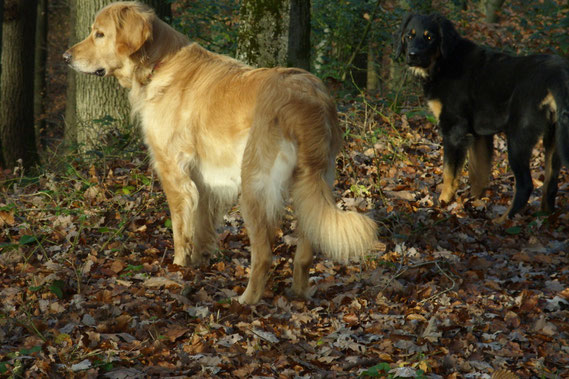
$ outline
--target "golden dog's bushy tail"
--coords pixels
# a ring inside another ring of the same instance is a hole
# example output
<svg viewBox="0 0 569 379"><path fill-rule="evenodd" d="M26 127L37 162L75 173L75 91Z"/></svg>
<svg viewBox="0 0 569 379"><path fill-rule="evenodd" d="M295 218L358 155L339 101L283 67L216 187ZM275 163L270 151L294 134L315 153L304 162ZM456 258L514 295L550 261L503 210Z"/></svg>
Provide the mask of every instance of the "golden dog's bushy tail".
<svg viewBox="0 0 569 379"><path fill-rule="evenodd" d="M331 187L335 172L335 158L341 145L341 132L338 122L335 103L322 83L315 77L307 73L296 71L285 77L277 88L281 88L281 94L290 89L294 94L289 95L289 100L280 111L286 114L280 118L286 124L285 129L293 135L297 143L297 163L291 183L291 194L298 221L300 233L311 242L313 246L331 258L340 262L356 261L363 257L373 246L376 241L376 224L370 218L356 212L342 210L337 207Z"/></svg>
<svg viewBox="0 0 569 379"><path fill-rule="evenodd" d="M315 173L305 173L296 178L292 190L292 196L298 219L299 227L304 236L310 240L313 246L331 258L342 263L359 260L371 249L376 240L376 223L369 218L354 211L342 211L336 206L331 188L322 175Z"/></svg>

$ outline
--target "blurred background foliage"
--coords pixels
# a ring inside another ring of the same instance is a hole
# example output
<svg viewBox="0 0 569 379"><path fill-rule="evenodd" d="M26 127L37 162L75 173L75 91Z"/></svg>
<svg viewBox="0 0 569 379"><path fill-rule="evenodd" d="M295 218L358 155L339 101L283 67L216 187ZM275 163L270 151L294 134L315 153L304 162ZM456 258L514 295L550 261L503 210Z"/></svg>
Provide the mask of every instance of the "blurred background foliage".
<svg viewBox="0 0 569 379"><path fill-rule="evenodd" d="M518 54L542 52L566 55L569 51L569 14L567 1L547 0L514 0L498 1L497 23L487 23L485 15L487 8L494 0L380 0L378 9L373 20L370 19L378 0L312 0L311 29L311 71L329 83L336 83L349 90L368 88L366 78L373 69L379 78L376 90L382 91L385 97L397 86L395 82L401 79L392 66L392 40L400 21L406 12L421 13L439 12L453 20L461 33L479 43ZM239 23L240 0L169 0L172 4L174 13L172 24L179 30L213 51L235 56ZM361 49L350 63L350 58L359 45ZM366 25L371 22L369 32L363 41Z"/></svg>

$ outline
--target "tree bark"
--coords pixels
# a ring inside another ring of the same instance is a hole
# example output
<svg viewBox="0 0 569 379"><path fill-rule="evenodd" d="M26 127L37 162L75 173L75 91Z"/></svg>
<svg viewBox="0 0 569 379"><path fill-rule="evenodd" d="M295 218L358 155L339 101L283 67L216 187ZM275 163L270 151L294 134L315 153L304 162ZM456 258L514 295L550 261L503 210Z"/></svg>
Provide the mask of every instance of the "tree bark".
<svg viewBox="0 0 569 379"><path fill-rule="evenodd" d="M34 53L35 23L37 0L5 0L4 7L2 29L2 55L1 59L2 77L0 84L0 140L4 167L11 168L17 166L20 158L25 169L33 166L38 160L35 138L33 112L30 108L33 103Z"/></svg>
<svg viewBox="0 0 569 379"><path fill-rule="evenodd" d="M36 143L40 146L40 135L45 123L43 116L44 110L43 102L45 97L46 83L47 42L48 21L47 12L47 0L38 0L37 9L37 14L35 40L35 56L34 79L34 116Z"/></svg>
<svg viewBox="0 0 569 379"><path fill-rule="evenodd" d="M242 61L257 67L266 67L285 66L287 63L288 43L290 12L290 0L244 0L240 12L240 21L237 51L237 58Z"/></svg>
<svg viewBox="0 0 569 379"><path fill-rule="evenodd" d="M118 132L123 133L128 131L130 122L130 108L126 91L122 89L114 78L101 78L90 75L80 74L70 70L70 76L67 97L66 118L65 122L67 143L71 145L77 145L80 151L96 150L105 141L106 137ZM73 21L70 46L85 38L96 13L102 8L112 2L112 0L71 0L71 17Z"/></svg>
<svg viewBox="0 0 569 379"><path fill-rule="evenodd" d="M311 29L310 20L311 4L310 0L291 0L290 9L290 19L288 41L288 50L287 65L290 67L298 67L310 71L310 53L311 49L310 40L310 33Z"/></svg>
<svg viewBox="0 0 569 379"><path fill-rule="evenodd" d="M486 16L485 18L486 22L491 23L495 23L499 20L498 19L497 11L500 9L504 2L504 0L486 0L485 2L484 0L485 6L485 12Z"/></svg>

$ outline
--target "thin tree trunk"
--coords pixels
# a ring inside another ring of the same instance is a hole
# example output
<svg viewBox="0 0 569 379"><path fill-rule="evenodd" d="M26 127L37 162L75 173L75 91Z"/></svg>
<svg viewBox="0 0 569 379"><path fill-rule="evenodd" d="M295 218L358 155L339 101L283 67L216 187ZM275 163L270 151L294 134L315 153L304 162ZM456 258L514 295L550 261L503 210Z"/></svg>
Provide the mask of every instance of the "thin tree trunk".
<svg viewBox="0 0 569 379"><path fill-rule="evenodd" d="M486 15L485 20L489 23L495 23L499 20L498 19L497 11L500 9L504 2L504 0L487 0L485 5L485 9Z"/></svg>
<svg viewBox="0 0 569 379"><path fill-rule="evenodd" d="M38 0L35 40L35 57L34 80L34 116L36 143L40 146L40 134L45 124L43 116L44 111L43 100L45 96L46 82L47 41L48 22L47 11L47 0Z"/></svg>
<svg viewBox="0 0 569 379"><path fill-rule="evenodd" d="M367 67L367 73L366 88L369 93L373 93L377 91L379 86L379 78L378 73L376 67L376 62L377 58L375 54L375 47L373 42L369 40L368 44Z"/></svg>
<svg viewBox="0 0 569 379"><path fill-rule="evenodd" d="M311 47L310 42L311 20L310 16L311 8L310 0L291 0L290 9L290 20L288 40L288 50L287 65L290 67L298 67L310 71L310 53Z"/></svg>
<svg viewBox="0 0 569 379"><path fill-rule="evenodd" d="M0 83L0 139L2 146L3 163L6 168L12 168L18 165L18 159L22 161L23 166L27 168L33 166L38 160L35 138L33 114L33 109L30 109L33 102L34 44L35 32L36 0L6 0L2 26L2 79Z"/></svg>

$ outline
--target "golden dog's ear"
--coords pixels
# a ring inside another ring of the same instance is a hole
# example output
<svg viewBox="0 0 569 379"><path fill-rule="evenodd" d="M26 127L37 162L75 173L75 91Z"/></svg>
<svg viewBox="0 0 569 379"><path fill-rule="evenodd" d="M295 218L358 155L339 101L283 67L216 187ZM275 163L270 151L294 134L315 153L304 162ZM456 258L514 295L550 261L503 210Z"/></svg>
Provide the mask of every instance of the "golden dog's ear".
<svg viewBox="0 0 569 379"><path fill-rule="evenodd" d="M116 43L117 53L129 56L136 52L148 41L152 38L152 18L155 16L152 10L143 6L129 6L119 9L117 26Z"/></svg>

